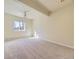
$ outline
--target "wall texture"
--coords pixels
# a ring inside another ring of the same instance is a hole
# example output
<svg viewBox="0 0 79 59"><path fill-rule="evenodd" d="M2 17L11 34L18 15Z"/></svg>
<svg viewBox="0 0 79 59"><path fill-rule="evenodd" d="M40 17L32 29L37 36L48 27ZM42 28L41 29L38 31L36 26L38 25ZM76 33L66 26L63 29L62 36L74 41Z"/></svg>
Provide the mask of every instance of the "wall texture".
<svg viewBox="0 0 79 59"><path fill-rule="evenodd" d="M32 36L33 32L33 25L32 27L33 23L33 20L30 19L26 20L28 19L24 20L26 25L25 24L25 29L27 30L20 32L15 32L13 29L13 22L16 20L21 20L23 18L9 14L5 13L5 17L4 22L5 23L4 26L5 30L4 31L5 40L8 39L12 38L16 38L27 37Z"/></svg>

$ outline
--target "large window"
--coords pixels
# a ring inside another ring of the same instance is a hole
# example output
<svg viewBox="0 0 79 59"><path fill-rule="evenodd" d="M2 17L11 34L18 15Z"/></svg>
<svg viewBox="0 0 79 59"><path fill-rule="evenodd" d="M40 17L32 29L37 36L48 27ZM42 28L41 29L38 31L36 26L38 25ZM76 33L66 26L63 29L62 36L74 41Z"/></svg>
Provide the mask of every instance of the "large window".
<svg viewBox="0 0 79 59"><path fill-rule="evenodd" d="M17 20L19 21L14 21L13 26L14 31L25 31L25 23L21 20Z"/></svg>

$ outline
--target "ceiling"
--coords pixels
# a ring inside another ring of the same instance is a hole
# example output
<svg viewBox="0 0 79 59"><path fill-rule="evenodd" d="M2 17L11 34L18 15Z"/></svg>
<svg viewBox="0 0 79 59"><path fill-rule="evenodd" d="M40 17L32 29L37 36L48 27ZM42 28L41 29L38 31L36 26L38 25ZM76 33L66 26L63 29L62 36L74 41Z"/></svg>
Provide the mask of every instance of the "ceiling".
<svg viewBox="0 0 79 59"><path fill-rule="evenodd" d="M5 0L4 3L5 3L4 6L5 6L4 11L6 13L13 14L14 15L23 17L25 15L23 15L25 11L30 11L30 7L26 5L25 5L20 2L16 0Z"/></svg>
<svg viewBox="0 0 79 59"><path fill-rule="evenodd" d="M23 16L23 13L24 11L31 11L33 7L31 8L31 7L29 7L29 5L26 4L23 4L23 3L17 0L5 0L5 7L4 10L5 10L5 12L10 13L10 14L19 15L19 16ZM36 0L37 1L42 4L42 5L45 6L47 9L50 10L51 12L53 12L58 9L58 8L66 6L67 5L74 1L73 0L62 0L63 2L61 2L61 0ZM39 7L38 5L37 7ZM33 0L30 0L33 1ZM35 1L35 0L34 1ZM36 5L35 5L36 6ZM43 8L42 8L43 9ZM39 11L39 10L38 11ZM42 13L43 13L43 12Z"/></svg>
<svg viewBox="0 0 79 59"><path fill-rule="evenodd" d="M41 3L51 11L53 12L59 8L63 7L73 2L75 0L37 0Z"/></svg>

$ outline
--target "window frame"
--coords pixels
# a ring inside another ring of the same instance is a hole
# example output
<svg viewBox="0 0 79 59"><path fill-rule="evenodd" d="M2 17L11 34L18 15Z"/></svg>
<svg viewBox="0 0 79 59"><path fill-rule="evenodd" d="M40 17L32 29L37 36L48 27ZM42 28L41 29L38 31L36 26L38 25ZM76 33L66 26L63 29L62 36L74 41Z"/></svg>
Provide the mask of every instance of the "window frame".
<svg viewBox="0 0 79 59"><path fill-rule="evenodd" d="M25 31L25 22L22 20L14 20L13 25L13 30L18 32L21 31ZM16 22L18 22L18 26L16 27L15 21ZM22 22L22 26L21 24Z"/></svg>

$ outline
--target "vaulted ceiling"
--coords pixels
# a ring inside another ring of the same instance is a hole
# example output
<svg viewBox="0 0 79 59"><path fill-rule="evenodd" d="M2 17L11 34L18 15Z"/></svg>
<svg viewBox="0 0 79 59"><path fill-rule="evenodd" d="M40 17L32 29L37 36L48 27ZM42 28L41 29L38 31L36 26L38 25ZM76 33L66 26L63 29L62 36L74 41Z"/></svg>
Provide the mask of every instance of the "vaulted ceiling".
<svg viewBox="0 0 79 59"><path fill-rule="evenodd" d="M62 7L63 7L71 3L73 3L74 0L5 0L5 12L11 13L15 13L21 16L24 11L32 10L29 8L33 8L42 13L48 15Z"/></svg>

